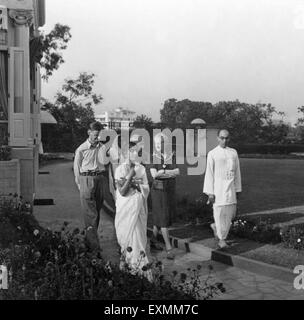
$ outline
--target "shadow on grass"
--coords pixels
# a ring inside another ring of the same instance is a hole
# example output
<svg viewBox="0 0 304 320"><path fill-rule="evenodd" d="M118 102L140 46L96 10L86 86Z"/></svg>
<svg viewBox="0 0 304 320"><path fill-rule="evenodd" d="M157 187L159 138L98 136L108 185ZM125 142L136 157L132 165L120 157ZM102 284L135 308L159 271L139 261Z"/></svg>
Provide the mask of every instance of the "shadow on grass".
<svg viewBox="0 0 304 320"><path fill-rule="evenodd" d="M200 226L192 225L184 227L174 230L173 229L170 233L171 236L181 239L191 239L191 242L194 242L203 240L213 238L213 234L211 230L208 226L204 225Z"/></svg>

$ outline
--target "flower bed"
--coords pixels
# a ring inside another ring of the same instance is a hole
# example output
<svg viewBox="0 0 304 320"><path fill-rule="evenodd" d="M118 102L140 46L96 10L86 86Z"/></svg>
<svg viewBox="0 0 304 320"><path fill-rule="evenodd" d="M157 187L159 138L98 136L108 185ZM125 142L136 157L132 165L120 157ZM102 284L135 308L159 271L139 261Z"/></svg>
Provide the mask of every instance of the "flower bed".
<svg viewBox="0 0 304 320"><path fill-rule="evenodd" d="M281 228L276 226L273 226L269 220L265 221L256 222L248 220L243 219L239 219L234 221L231 228L231 233L232 235L240 238L244 238L262 243L270 244L274 244L283 243L285 247L298 250L304 250L304 225L289 226Z"/></svg>
<svg viewBox="0 0 304 320"><path fill-rule="evenodd" d="M174 273L169 281L162 275L163 267L161 262L157 261L146 266L144 271L150 268L154 276L154 281L150 282L144 277L128 272L127 265L123 270L110 262L105 262L99 254L95 254L89 251L86 245L84 232L79 230L69 231L67 222L63 226L61 232L56 232L40 227L27 204L23 204L16 196L1 202L0 208L0 264L5 265L9 272L9 290L0 291L0 299L11 300L115 300L151 300L177 300L208 299L221 292L225 291L222 284L209 285L208 278L205 283L200 282L200 266L183 274Z"/></svg>

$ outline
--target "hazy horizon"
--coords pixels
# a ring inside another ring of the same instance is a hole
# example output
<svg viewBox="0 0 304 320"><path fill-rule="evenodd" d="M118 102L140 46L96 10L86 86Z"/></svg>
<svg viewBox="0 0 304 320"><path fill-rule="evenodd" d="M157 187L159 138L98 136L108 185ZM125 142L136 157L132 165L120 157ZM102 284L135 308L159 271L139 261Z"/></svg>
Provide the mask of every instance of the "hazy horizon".
<svg viewBox="0 0 304 320"><path fill-rule="evenodd" d="M95 90L103 96L104 102L95 109L96 113L121 107L129 108L139 114L146 114L158 122L160 109L165 100L172 98L215 103L224 100L238 100L249 103L269 103L287 114L287 121L294 123L298 117L297 108L304 105L303 77L304 65L304 2L294 0L198 0L64 0L50 0L46 2L47 23L43 30L50 31L57 22L70 25L73 38L64 54L65 62L43 86L43 96L51 101L65 78L76 77L81 71L94 72L97 76Z"/></svg>

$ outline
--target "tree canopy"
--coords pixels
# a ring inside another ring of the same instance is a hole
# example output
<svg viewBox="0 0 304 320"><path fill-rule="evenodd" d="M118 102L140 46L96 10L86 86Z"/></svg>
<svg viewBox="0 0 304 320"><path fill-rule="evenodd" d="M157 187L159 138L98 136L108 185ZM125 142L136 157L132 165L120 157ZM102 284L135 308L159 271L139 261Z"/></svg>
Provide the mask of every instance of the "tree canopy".
<svg viewBox="0 0 304 320"><path fill-rule="evenodd" d="M137 116L133 123L133 127L136 128L150 130L152 128L153 124L153 120L149 117L143 114L138 116Z"/></svg>
<svg viewBox="0 0 304 320"><path fill-rule="evenodd" d="M48 111L54 116L58 123L56 127L56 136L61 136L60 143L54 141L52 144L52 148L58 148L62 151L75 151L75 148L87 138L87 131L89 124L95 121L95 116L93 107L101 103L103 99L101 95L94 92L95 78L95 74L83 72L75 79L66 79L63 84L61 91L57 92L54 103L48 101L44 101L43 108Z"/></svg>
<svg viewBox="0 0 304 320"><path fill-rule="evenodd" d="M226 128L231 132L234 142L259 143L284 143L288 133L289 127L282 122L278 123L274 121L274 116L278 116L284 117L284 113L278 111L270 104L264 104L260 103L254 104L243 103L239 101L222 101L215 104L208 102L196 102L188 100L183 100L179 101L175 99L170 99L165 101L163 109L161 111L161 121L171 127L176 127L180 126L187 127L194 119L199 118L205 120L208 125L213 125L220 127Z"/></svg>
<svg viewBox="0 0 304 320"><path fill-rule="evenodd" d="M40 35L35 41L37 45L34 44L33 47L39 47L35 49L34 58L41 66L43 70L43 79L48 80L55 70L57 70L61 64L65 62L63 58L63 51L67 49L68 42L70 41L72 37L69 26L57 23L52 31L48 34L42 33Z"/></svg>

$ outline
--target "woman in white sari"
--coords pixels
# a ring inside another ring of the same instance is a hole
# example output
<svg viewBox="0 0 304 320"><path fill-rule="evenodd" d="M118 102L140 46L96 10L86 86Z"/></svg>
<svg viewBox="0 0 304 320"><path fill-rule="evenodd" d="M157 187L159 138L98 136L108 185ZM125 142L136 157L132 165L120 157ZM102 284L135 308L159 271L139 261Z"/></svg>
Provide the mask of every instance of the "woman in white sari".
<svg viewBox="0 0 304 320"><path fill-rule="evenodd" d="M121 260L122 264L127 264L132 273L146 276L151 282L152 278L152 274L150 270L146 271L145 266L149 263L146 252L147 240L147 221L148 215L147 200L149 193L149 186L145 168L144 166L136 162L137 152L135 147L130 147L129 155L124 162L116 169L115 178L117 188L116 193L116 208L115 225L118 242L121 248Z"/></svg>

